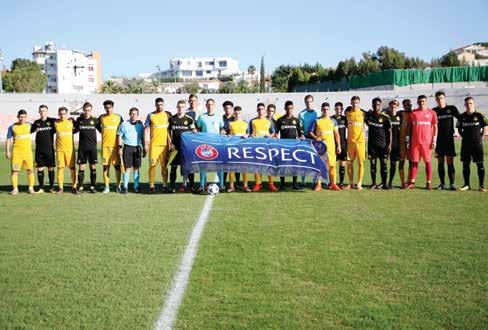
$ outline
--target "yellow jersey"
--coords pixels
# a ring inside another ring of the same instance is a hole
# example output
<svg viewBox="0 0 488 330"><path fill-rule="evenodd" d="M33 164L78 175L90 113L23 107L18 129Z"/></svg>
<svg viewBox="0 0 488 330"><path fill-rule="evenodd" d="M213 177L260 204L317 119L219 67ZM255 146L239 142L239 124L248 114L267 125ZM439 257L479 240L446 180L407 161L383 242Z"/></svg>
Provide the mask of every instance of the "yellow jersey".
<svg viewBox="0 0 488 330"><path fill-rule="evenodd" d="M242 136L247 134L249 125L248 124L246 121L240 120L234 120L236 121L231 121L229 124L229 131L230 135L237 136Z"/></svg>
<svg viewBox="0 0 488 330"><path fill-rule="evenodd" d="M325 118L318 118L315 122L315 127L314 134L326 143L327 150L335 151L336 146L335 145L335 136L334 132L338 132L337 122L327 117Z"/></svg>
<svg viewBox="0 0 488 330"><path fill-rule="evenodd" d="M274 132L274 126L270 120L266 118L256 118L252 119L249 125L250 130L250 134L255 136L258 137L271 136Z"/></svg>
<svg viewBox="0 0 488 330"><path fill-rule="evenodd" d="M158 112L154 111L148 115L145 122L145 126L150 128L150 146L166 146L168 143L168 133L169 121L171 117L171 113L164 111Z"/></svg>
<svg viewBox="0 0 488 330"><path fill-rule="evenodd" d="M54 124L56 135L56 151L69 151L73 150L73 138L74 124L72 119L61 120L57 119Z"/></svg>
<svg viewBox="0 0 488 330"><path fill-rule="evenodd" d="M102 147L117 147L117 131L119 126L123 121L121 116L117 114L113 113L109 115L104 114L99 117L99 127L101 132L102 138Z"/></svg>
<svg viewBox="0 0 488 330"><path fill-rule="evenodd" d="M31 123L16 123L11 125L8 130L7 139L12 139L13 141L12 153L14 153L18 155L23 154L28 154L32 152L31 134Z"/></svg>
<svg viewBox="0 0 488 330"><path fill-rule="evenodd" d="M365 115L366 114L362 109L356 110L352 109L346 112L347 125L348 129L347 134L347 143L360 143L365 141L365 131L364 133Z"/></svg>

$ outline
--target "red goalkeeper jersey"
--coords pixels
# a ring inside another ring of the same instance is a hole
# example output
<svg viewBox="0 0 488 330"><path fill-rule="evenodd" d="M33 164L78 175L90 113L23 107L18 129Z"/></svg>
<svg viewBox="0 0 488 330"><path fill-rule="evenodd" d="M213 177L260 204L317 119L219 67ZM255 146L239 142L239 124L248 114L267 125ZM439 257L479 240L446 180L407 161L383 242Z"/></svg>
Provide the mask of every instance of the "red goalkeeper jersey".
<svg viewBox="0 0 488 330"><path fill-rule="evenodd" d="M433 140L432 131L432 127L437 124L437 116L435 112L429 108L425 110L416 109L409 113L409 121L411 126L410 141L411 145L418 145L431 144Z"/></svg>

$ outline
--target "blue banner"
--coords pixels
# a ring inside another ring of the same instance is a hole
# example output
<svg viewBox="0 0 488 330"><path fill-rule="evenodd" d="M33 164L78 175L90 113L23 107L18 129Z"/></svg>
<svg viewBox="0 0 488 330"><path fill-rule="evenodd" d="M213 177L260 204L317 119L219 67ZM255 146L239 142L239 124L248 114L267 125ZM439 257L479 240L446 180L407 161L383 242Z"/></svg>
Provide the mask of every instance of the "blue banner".
<svg viewBox="0 0 488 330"><path fill-rule="evenodd" d="M281 176L311 176L315 178L320 177L328 182L328 169L324 162L327 158L327 154L320 156L314 147L311 140L280 139L268 138L245 138L205 133L192 133L186 132L181 135L181 146L180 150L182 161L182 170L184 174L206 171L244 172L249 173L260 173L264 175Z"/></svg>

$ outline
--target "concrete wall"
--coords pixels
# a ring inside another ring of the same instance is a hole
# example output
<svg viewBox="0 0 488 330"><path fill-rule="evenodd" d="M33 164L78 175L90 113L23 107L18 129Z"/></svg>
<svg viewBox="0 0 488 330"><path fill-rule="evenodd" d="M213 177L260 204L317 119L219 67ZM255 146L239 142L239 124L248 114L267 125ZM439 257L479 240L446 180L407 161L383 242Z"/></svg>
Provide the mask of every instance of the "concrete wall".
<svg viewBox="0 0 488 330"><path fill-rule="evenodd" d="M29 120L33 121L38 117L37 113L39 104L48 104L52 118L56 116L58 107L65 106L71 111L79 110L84 102L88 101L94 105L95 116L103 113L102 103L109 98L115 102L115 112L121 114L124 118L128 118L128 109L134 106L140 109L142 120L146 114L154 109L154 98L159 97L164 97L166 109L174 113L177 100L182 99L187 100L189 94L169 94L165 95L151 94L98 94L90 95L68 94L6 94L0 94L0 140L4 140L8 126L16 120L16 112L20 109L26 109L29 115ZM296 114L304 108L303 98L309 93L266 93L268 94L211 94L199 95L200 104L199 109L201 114L204 110L204 101L209 98L214 98L217 104L217 108L221 110L221 104L226 100L230 100L243 108L246 120L252 118L255 114L256 104L260 102L276 104L278 112L283 112L284 102L291 99L295 104ZM349 105L352 94L361 96L362 108L369 109L372 98L379 96L387 102L394 98L399 99L410 98L415 102L416 95L425 94L429 97L429 106L435 106L433 94L436 90L430 89L426 90L410 90L398 91L394 90L372 91L325 92L311 93L315 99L315 108L319 109L322 102L326 101L333 105L337 100ZM488 88L455 88L453 89L445 89L448 103L456 105L460 110L464 110L463 101L466 96L470 95L475 98L478 110L488 115Z"/></svg>

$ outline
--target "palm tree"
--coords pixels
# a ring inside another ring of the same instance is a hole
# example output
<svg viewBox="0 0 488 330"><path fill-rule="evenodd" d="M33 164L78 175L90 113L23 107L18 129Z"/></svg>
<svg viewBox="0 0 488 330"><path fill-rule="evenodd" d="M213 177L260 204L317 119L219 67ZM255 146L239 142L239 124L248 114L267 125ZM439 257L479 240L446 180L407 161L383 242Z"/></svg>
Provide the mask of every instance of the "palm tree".
<svg viewBox="0 0 488 330"><path fill-rule="evenodd" d="M254 65L250 65L247 70L248 74L252 75L251 76L251 82L253 79L254 75L256 72L256 67Z"/></svg>

